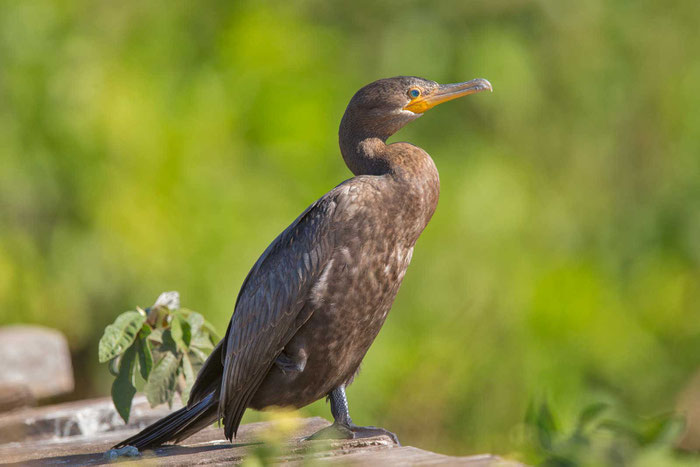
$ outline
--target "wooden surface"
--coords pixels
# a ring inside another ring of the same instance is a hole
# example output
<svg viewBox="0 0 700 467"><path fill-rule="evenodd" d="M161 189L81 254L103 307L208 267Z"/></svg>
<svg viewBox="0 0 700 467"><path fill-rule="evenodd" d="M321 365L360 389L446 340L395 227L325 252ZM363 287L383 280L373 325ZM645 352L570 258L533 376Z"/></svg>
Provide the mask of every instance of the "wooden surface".
<svg viewBox="0 0 700 467"><path fill-rule="evenodd" d="M312 461L322 464L365 465L450 465L483 466L514 466L519 464L488 455L453 457L437 454L409 446L398 447L387 437L337 441L306 441L301 439L329 424L323 418L300 418L243 425L235 442L231 443L224 439L222 429L215 427L207 428L177 446L165 446L152 451L146 451L137 458L119 458L117 462L128 462L132 465L158 465L179 466L202 465L228 465L241 463L246 457L256 458L263 463L288 463L295 465ZM17 428L21 420L33 426L32 435L22 441L0 443L0 465L99 465L111 463L103 454L115 443L134 433L138 428L127 428L103 422L108 400L102 399L34 409L26 409L0 418L0 431L9 424ZM70 424L70 414L81 414L82 425L70 432L52 425ZM149 420L162 413L152 414L142 407L140 417L148 416ZM89 421L89 413L97 417L98 423ZM41 427L46 428L47 433L41 433Z"/></svg>
<svg viewBox="0 0 700 467"><path fill-rule="evenodd" d="M131 430L135 431L148 425L170 412L166 405L160 406L155 409L150 408L145 397L139 395L134 398L130 423L126 426L115 410L111 400L106 398L78 401L35 408L24 408L6 413L0 414L0 447L13 442L24 442L46 440L66 440L75 436L86 438L106 432ZM0 463L4 459L0 454ZM177 404L173 409L181 407Z"/></svg>

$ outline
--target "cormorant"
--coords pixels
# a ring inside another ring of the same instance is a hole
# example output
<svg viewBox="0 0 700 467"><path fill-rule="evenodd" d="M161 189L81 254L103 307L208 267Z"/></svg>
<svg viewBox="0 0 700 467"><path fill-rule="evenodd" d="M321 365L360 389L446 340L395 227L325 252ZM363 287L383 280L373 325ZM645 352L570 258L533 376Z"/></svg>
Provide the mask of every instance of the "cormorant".
<svg viewBox="0 0 700 467"><path fill-rule="evenodd" d="M269 245L250 271L241 288L227 332L201 368L186 405L114 447L132 445L140 449L151 448L170 441L178 442L222 418L227 439L234 438L246 407L258 410L272 406L302 407L328 396L334 423L313 436L318 437L362 437L386 434L398 443L396 436L383 428L355 426L350 418L345 390L387 317L412 256L414 245L435 211L439 194L439 175L432 158L422 149L406 142L386 143L387 139L408 123L439 103L493 88L487 80L477 79L462 83L443 85L417 77L403 76L378 80L360 89L350 101L339 127L339 146L345 162L354 175L313 203Z"/></svg>

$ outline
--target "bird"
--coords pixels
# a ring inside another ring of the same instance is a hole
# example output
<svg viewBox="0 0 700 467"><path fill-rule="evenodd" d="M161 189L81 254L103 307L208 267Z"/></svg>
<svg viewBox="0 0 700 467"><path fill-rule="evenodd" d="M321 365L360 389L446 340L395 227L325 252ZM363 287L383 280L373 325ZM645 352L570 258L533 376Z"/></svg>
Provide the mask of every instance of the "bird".
<svg viewBox="0 0 700 467"><path fill-rule="evenodd" d="M354 425L350 416L345 388L353 381L363 359L384 324L412 258L414 246L436 210L440 190L439 173L433 160L421 147L405 142L387 143L388 138L438 104L493 88L485 78L444 85L411 75L375 80L355 93L344 112L338 132L340 152L353 177L339 184L303 211L261 254L242 284L226 334L201 367L186 405L114 446L150 449L169 442L177 443L221 419L226 439L233 441L245 410L272 407L300 408L324 397L328 399L334 422L308 438L347 439L386 435L399 444L397 435L381 427Z"/></svg>

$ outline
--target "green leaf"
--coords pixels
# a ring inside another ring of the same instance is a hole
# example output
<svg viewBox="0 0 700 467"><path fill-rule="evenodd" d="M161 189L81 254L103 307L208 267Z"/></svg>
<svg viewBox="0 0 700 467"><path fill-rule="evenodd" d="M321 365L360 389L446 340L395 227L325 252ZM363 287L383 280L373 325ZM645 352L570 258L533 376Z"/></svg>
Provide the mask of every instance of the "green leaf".
<svg viewBox="0 0 700 467"><path fill-rule="evenodd" d="M653 439L653 443L662 446L674 446L686 429L686 422L684 418L677 416L668 416L670 417L663 426Z"/></svg>
<svg viewBox="0 0 700 467"><path fill-rule="evenodd" d="M646 420L642 423L639 423L638 434L638 439L643 446L654 444L661 445L671 445L682 433L684 428L684 424L680 418L676 418L671 414L663 414Z"/></svg>
<svg viewBox="0 0 700 467"><path fill-rule="evenodd" d="M611 432L615 437L620 438L626 437L637 442L641 442L639 435L635 429L633 425L625 421L606 419L599 424L599 428L601 428Z"/></svg>
<svg viewBox="0 0 700 467"><path fill-rule="evenodd" d="M205 321L202 315L196 312L190 311L188 314L186 319L190 326L191 330L191 334L194 338L194 336L198 336L201 332Z"/></svg>
<svg viewBox="0 0 700 467"><path fill-rule="evenodd" d="M145 321L146 317L136 311L128 311L118 316L114 323L107 326L99 343L98 354L100 363L104 363L125 352L134 341Z"/></svg>
<svg viewBox="0 0 700 467"><path fill-rule="evenodd" d="M171 329L166 329L168 330L163 331L161 335L162 339L161 347L160 351L169 351L175 354L178 354L177 344L172 335Z"/></svg>
<svg viewBox="0 0 700 467"><path fill-rule="evenodd" d="M214 344L219 341L221 340L221 338L217 332L212 324L205 320L202 329L207 332L208 332L211 337L212 341Z"/></svg>
<svg viewBox="0 0 700 467"><path fill-rule="evenodd" d="M121 418L127 423L130 415L132 400L136 392L134 384L135 356L135 347L128 348L121 358L119 368L119 373L112 385L111 394L114 405Z"/></svg>
<svg viewBox="0 0 700 467"><path fill-rule="evenodd" d="M163 331L160 329L153 329L149 335L148 336L149 340L158 344L163 344L163 340L162 335Z"/></svg>
<svg viewBox="0 0 700 467"><path fill-rule="evenodd" d="M172 311L176 310L180 308L180 302L179 293L176 291L171 291L167 292L164 292L160 294L156 301L151 308L156 308L163 307L167 308Z"/></svg>
<svg viewBox="0 0 700 467"><path fill-rule="evenodd" d="M153 368L144 389L148 400L152 407L167 402L171 401L176 387L178 371L180 364L181 356L177 356L171 352L166 352Z"/></svg>
<svg viewBox="0 0 700 467"><path fill-rule="evenodd" d="M140 331L139 332L139 336L142 340L148 337L152 334L153 330L148 324L148 322L144 323Z"/></svg>
<svg viewBox="0 0 700 467"><path fill-rule="evenodd" d="M193 346L190 347L190 353L192 354L195 359L195 363L202 364L205 362L208 356L207 353L206 353L193 345Z"/></svg>
<svg viewBox="0 0 700 467"><path fill-rule="evenodd" d="M185 378L185 387L180 397L181 397L182 403L186 405L189 398L191 388L194 383L195 379L195 373L191 362L188 355L184 353L183 357L182 362L183 373Z"/></svg>
<svg viewBox="0 0 700 467"><path fill-rule="evenodd" d="M151 351L150 344L146 338L140 338L138 341L138 358L140 373L143 379L147 381L153 366L153 356Z"/></svg>
<svg viewBox="0 0 700 467"><path fill-rule="evenodd" d="M608 409L609 405L603 401L598 403L594 403L588 406L580 413L577 425L577 432L582 432L592 422L601 415L604 411Z"/></svg>
<svg viewBox="0 0 700 467"><path fill-rule="evenodd" d="M120 357L118 356L110 360L108 366L109 371L112 376L117 377L119 373L119 369Z"/></svg>
<svg viewBox="0 0 700 467"><path fill-rule="evenodd" d="M190 347L192 348L196 347L208 353L210 353L212 349L213 351L214 345L209 337L203 334L198 335L193 337Z"/></svg>
<svg viewBox="0 0 700 467"><path fill-rule="evenodd" d="M529 405L526 413L525 422L533 428L536 434L541 447L546 450L552 449L554 438L558 431L556 422L547 402L541 403L538 408L536 403L532 402Z"/></svg>
<svg viewBox="0 0 700 467"><path fill-rule="evenodd" d="M173 339L181 351L186 352L190 345L192 334L190 324L178 314L173 314L171 325L171 334Z"/></svg>

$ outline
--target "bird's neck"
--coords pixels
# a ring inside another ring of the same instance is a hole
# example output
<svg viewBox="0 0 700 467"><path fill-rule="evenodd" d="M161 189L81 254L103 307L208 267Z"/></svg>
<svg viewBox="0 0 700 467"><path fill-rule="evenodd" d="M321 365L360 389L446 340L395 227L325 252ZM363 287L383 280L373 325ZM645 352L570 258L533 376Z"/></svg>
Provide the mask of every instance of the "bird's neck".
<svg viewBox="0 0 700 467"><path fill-rule="evenodd" d="M387 145L382 137L369 137L367 138L341 140L341 150L346 164L355 175L385 175L387 183L384 193L400 213L397 217L405 224L406 242L412 245L430 220L437 206L440 188L439 176L436 166L428 154L419 147L403 142L399 142Z"/></svg>
<svg viewBox="0 0 700 467"><path fill-rule="evenodd" d="M420 199L413 200L413 204L425 210L424 215L426 224L434 211L439 195L439 174L433 161L427 153L419 147L403 142L386 144L386 140L401 128L400 124L389 124L385 121L383 125L369 124L353 118L352 113L346 112L341 122L339 133L339 143L342 155L347 166L356 175L388 175L407 199L418 196Z"/></svg>
<svg viewBox="0 0 700 467"><path fill-rule="evenodd" d="M342 132L339 142L342 155L347 166L356 175L383 175L392 172L392 161L389 147L386 143L384 138L378 136L362 135L343 135Z"/></svg>
<svg viewBox="0 0 700 467"><path fill-rule="evenodd" d="M386 138L381 136L355 136L359 133L352 133L345 139L341 132L340 147L344 160L349 169L356 175L382 175L391 174L396 178L415 183L426 183L439 185L438 173L434 163L428 154L420 148L405 142L386 144Z"/></svg>

